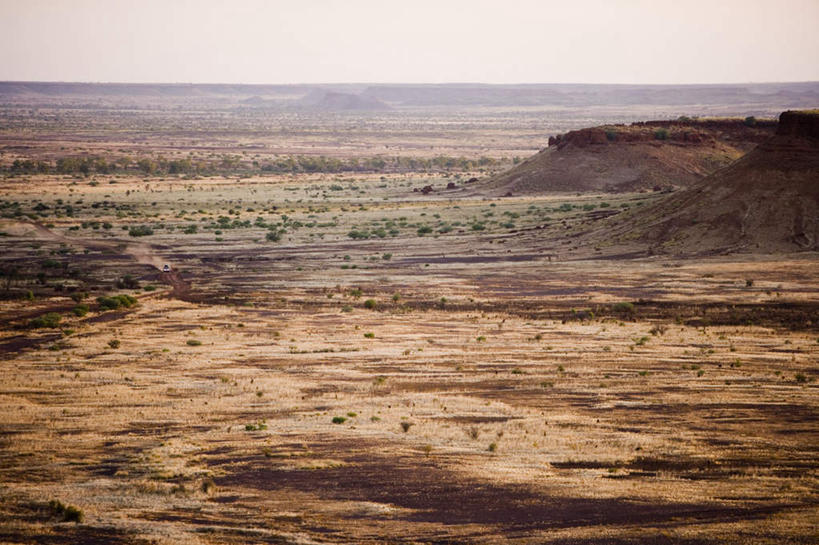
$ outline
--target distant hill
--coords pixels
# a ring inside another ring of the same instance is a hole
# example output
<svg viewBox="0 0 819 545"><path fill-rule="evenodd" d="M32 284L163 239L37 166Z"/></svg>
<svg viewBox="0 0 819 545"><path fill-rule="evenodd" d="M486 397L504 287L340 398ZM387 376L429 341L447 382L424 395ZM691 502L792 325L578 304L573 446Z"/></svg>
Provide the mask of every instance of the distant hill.
<svg viewBox="0 0 819 545"><path fill-rule="evenodd" d="M549 147L509 170L479 184L479 191L493 195L565 192L659 190L688 186L736 160L775 132L776 122L772 120L760 120L751 124L739 119L704 119L699 120L643 122L630 125L609 125L573 131L549 139Z"/></svg>
<svg viewBox="0 0 819 545"><path fill-rule="evenodd" d="M638 105L652 105L674 107L675 111L712 111L709 106L724 112L728 108L737 114L772 112L819 103L819 82L701 85L624 85L602 84L510 84L498 85L473 83L459 84L222 84L147 83L17 82L0 82L0 101L18 101L47 102L59 99L78 101L90 99L136 99L168 102L194 100L200 103L214 102L241 104L243 100L258 98L249 105L287 108L294 102L317 92L342 93L360 96L362 101L370 100L396 108L551 107L583 108L590 107L617 107L628 108Z"/></svg>
<svg viewBox="0 0 819 545"><path fill-rule="evenodd" d="M377 98L357 94L332 91L316 91L310 93L300 101L300 105L313 109L332 111L372 111L387 110L391 107Z"/></svg>
<svg viewBox="0 0 819 545"><path fill-rule="evenodd" d="M690 188L668 196L655 204L635 212L621 214L607 221L602 230L592 236L596 243L613 244L631 242L648 245L654 252L692 255L737 251L760 252L781 252L805 250L819 250L819 110L790 112L781 113L777 133L732 165L713 174Z"/></svg>

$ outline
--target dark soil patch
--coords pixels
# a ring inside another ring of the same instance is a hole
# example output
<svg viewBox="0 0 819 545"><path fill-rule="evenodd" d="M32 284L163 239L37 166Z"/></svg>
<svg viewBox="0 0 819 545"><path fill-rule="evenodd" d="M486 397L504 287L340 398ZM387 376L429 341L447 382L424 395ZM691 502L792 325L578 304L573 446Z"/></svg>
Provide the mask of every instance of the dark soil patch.
<svg viewBox="0 0 819 545"><path fill-rule="evenodd" d="M216 480L218 486L228 488L238 486L256 490L285 492L289 490L316 493L320 498L341 501L366 501L390 504L413 510L403 517L408 521L447 524L481 524L498 525L509 531L619 524L638 525L692 521L710 522L746 519L777 511L785 506L768 506L756 509L731 508L706 504L641 502L618 498L607 499L572 497L536 491L523 486L501 485L470 479L463 479L437 465L435 461L404 456L382 457L365 454L360 443L343 442L335 445L321 444L311 445L311 449L331 451L334 458L343 457L348 466L308 470L280 469L258 460L232 466L232 473ZM372 444L367 450L371 453L380 450Z"/></svg>

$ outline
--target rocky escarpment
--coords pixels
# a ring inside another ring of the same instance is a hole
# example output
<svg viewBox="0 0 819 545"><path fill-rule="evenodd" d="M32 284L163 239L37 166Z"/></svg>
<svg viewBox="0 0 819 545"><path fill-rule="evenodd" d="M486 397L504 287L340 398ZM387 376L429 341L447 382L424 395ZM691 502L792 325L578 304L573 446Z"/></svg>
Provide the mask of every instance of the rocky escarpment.
<svg viewBox="0 0 819 545"><path fill-rule="evenodd" d="M767 139L776 128L777 122L773 120L756 120L749 117L747 120L731 119L714 119L636 122L630 125L611 125L577 130L561 135L551 136L548 141L549 147L556 147L561 150L572 146L581 148L597 145L615 145L626 143L649 142L659 144L714 144L719 140L728 142L733 141L745 143L759 143Z"/></svg>
<svg viewBox="0 0 819 545"><path fill-rule="evenodd" d="M609 125L578 130L549 138L549 146L515 167L481 183L483 194L527 194L551 192L658 190L690 186L710 174L734 161L774 134L777 125L775 120L706 119L700 120L655 121L623 125Z"/></svg>
<svg viewBox="0 0 819 545"><path fill-rule="evenodd" d="M734 164L706 178L694 186L669 196L649 208L610 220L604 232L597 235L598 241L612 242L635 241L647 244L654 252L692 254L736 251L771 252L819 250L819 111L782 113L776 134Z"/></svg>

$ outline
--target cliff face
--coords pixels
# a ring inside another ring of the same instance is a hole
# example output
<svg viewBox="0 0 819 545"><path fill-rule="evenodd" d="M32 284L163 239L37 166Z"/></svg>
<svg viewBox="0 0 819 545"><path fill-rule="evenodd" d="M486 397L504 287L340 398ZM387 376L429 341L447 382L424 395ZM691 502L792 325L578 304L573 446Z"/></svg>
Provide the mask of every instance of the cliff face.
<svg viewBox="0 0 819 545"><path fill-rule="evenodd" d="M720 120L660 121L622 125L610 125L579 130L549 138L549 147L519 165L481 184L484 194L530 194L554 191L574 192L581 191L623 191L667 189L673 187L688 187L710 174L734 161L774 134L776 122L772 120L756 122L752 127L738 119L718 119Z"/></svg>
<svg viewBox="0 0 819 545"><path fill-rule="evenodd" d="M777 133L734 164L706 178L692 187L669 196L651 207L614 220L606 237L643 241L657 252L690 254L732 251L771 252L806 250L819 250L819 112L786 112L781 115Z"/></svg>
<svg viewBox="0 0 819 545"><path fill-rule="evenodd" d="M759 143L767 139L776 130L777 122L772 120L760 120L748 125L744 120L730 119L707 119L692 121L652 121L635 123L629 126L613 125L582 129L550 137L548 141L550 147L556 147L560 150L570 147L584 148L589 146L602 145L616 146L623 143L686 144L703 144L714 145L717 141L751 143Z"/></svg>
<svg viewBox="0 0 819 545"><path fill-rule="evenodd" d="M812 110L808 111L788 111L781 114L778 128L776 134L781 137L788 137L812 139L819 139L819 110Z"/></svg>

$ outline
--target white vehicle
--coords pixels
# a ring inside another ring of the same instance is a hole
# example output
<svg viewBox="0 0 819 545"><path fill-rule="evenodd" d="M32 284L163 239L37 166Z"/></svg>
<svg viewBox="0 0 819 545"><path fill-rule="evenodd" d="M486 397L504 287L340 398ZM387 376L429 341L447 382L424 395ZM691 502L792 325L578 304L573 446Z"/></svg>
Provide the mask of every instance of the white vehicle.
<svg viewBox="0 0 819 545"><path fill-rule="evenodd" d="M162 269L162 272L167 273L169 273L171 270L170 266L167 264L165 264Z"/></svg>

